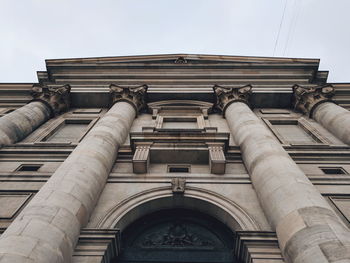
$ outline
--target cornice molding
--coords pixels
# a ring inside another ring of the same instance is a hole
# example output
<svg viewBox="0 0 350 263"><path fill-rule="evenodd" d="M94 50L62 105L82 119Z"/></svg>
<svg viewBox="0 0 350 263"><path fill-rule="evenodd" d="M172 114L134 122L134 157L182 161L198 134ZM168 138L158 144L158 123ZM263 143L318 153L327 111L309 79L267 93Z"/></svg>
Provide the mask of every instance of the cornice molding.
<svg viewBox="0 0 350 263"><path fill-rule="evenodd" d="M33 99L31 101L39 101L43 103L49 107L51 112L51 115L54 116L66 111L70 108L70 93L71 87L68 83L60 87L49 87L42 85L38 84L34 84L30 92Z"/></svg>
<svg viewBox="0 0 350 263"><path fill-rule="evenodd" d="M140 86L134 87L125 87L119 86L115 84L112 84L108 87L110 88L111 100L111 105L114 105L116 102L123 101L130 103L135 109L137 113L141 110L147 106L146 101L146 97L148 86L145 84Z"/></svg>
<svg viewBox="0 0 350 263"><path fill-rule="evenodd" d="M296 84L293 87L293 105L294 109L308 115L312 119L313 112L318 105L325 102L333 102L332 98L335 94L334 87L330 84L322 85L309 88L303 87Z"/></svg>
<svg viewBox="0 0 350 263"><path fill-rule="evenodd" d="M222 111L223 115L225 115L225 111L228 106L232 103L237 102L241 102L245 103L249 106L249 100L250 96L252 93L252 86L249 84L244 86L236 88L237 87L225 87L217 85L216 84L213 88L216 99L215 107Z"/></svg>

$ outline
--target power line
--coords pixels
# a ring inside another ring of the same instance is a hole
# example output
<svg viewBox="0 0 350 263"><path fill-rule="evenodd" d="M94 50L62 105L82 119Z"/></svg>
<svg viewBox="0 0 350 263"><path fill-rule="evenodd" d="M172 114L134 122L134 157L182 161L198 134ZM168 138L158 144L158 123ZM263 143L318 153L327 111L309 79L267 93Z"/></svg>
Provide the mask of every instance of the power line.
<svg viewBox="0 0 350 263"><path fill-rule="evenodd" d="M274 48L273 53L273 57L275 54L275 53L277 45L280 35L281 28L284 20L285 12L287 4L287 0L285 0L285 3L282 16L281 19L278 32L276 39Z"/></svg>
<svg viewBox="0 0 350 263"><path fill-rule="evenodd" d="M294 14L292 19L291 24L288 31L287 39L283 53L283 55L284 57L291 38L291 35L293 35L295 30L296 25L298 18L301 4L298 5L298 0L295 0L294 5L295 9Z"/></svg>

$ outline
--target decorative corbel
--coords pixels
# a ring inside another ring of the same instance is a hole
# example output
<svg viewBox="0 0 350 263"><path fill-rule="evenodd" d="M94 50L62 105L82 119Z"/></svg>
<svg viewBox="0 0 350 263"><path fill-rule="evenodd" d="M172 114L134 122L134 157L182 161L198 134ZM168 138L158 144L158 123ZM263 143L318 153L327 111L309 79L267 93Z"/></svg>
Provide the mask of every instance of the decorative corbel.
<svg viewBox="0 0 350 263"><path fill-rule="evenodd" d="M217 85L214 86L213 89L216 96L216 100L215 107L222 111L223 115L225 115L225 111L226 109L231 103L236 102L243 102L249 105L249 99L252 92L252 86L249 84L244 86L236 88L230 87L232 88L226 87L224 87Z"/></svg>
<svg viewBox="0 0 350 263"><path fill-rule="evenodd" d="M171 182L172 186L172 190L173 194L184 194L186 186L186 179L184 178L173 178Z"/></svg>
<svg viewBox="0 0 350 263"><path fill-rule="evenodd" d="M136 87L122 87L111 83L110 87L111 101L111 105L112 105L119 101L124 101L130 103L135 109L137 113L145 107L146 107L146 94L148 87L146 84Z"/></svg>
<svg viewBox="0 0 350 263"><path fill-rule="evenodd" d="M60 113L66 111L70 108L70 95L71 85L67 84L60 87L48 87L43 85L37 84L33 84L31 91L31 96L33 97L33 101L40 101L49 107L52 116L58 115Z"/></svg>
<svg viewBox="0 0 350 263"><path fill-rule="evenodd" d="M294 109L300 111L305 114L307 114L311 119L314 110L318 105L324 102L332 102L331 98L335 95L334 87L330 84L323 85L310 88L306 88L295 84L293 87L293 92L294 94L293 99L293 103Z"/></svg>

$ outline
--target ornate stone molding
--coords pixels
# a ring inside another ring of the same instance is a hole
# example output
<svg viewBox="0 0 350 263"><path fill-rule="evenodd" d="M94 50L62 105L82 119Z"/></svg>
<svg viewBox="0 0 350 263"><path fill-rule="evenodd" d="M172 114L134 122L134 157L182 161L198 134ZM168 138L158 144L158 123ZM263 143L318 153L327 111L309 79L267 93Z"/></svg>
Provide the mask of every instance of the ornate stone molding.
<svg viewBox="0 0 350 263"><path fill-rule="evenodd" d="M244 86L236 88L230 87L232 88L226 87L224 87L217 85L214 86L213 89L216 96L216 102L215 104L216 108L220 109L223 113L225 116L225 111L226 109L231 103L236 102L243 102L247 104L250 96L252 92L252 86L249 84Z"/></svg>
<svg viewBox="0 0 350 263"><path fill-rule="evenodd" d="M110 87L110 91L111 95L112 105L119 101L124 101L129 103L134 106L137 113L143 108L146 106L146 98L145 98L148 87L146 84L136 87L122 87L111 83Z"/></svg>
<svg viewBox="0 0 350 263"><path fill-rule="evenodd" d="M179 57L173 62L176 64L186 64L187 62L187 60L183 57Z"/></svg>
<svg viewBox="0 0 350 263"><path fill-rule="evenodd" d="M329 102L334 95L335 94L333 86L330 84L308 88L303 87L296 84L293 87L293 92L294 94L293 99L293 103L294 109L302 112L309 115L311 118L315 107L324 102Z"/></svg>
<svg viewBox="0 0 350 263"><path fill-rule="evenodd" d="M31 95L33 98L32 102L33 101L40 101L47 105L50 108L52 116L56 115L62 112L67 111L70 107L70 92L71 88L69 84L63 85L62 87L52 88L54 87L49 87L37 84L34 84L31 90Z"/></svg>

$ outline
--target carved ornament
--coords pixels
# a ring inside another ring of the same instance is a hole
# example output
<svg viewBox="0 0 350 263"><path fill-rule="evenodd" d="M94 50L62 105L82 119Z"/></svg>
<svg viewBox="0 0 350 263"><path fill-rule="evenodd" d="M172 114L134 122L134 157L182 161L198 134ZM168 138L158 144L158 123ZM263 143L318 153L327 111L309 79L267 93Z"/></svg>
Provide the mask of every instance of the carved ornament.
<svg viewBox="0 0 350 263"><path fill-rule="evenodd" d="M186 248L209 249L214 249L215 245L214 241L207 237L198 233L191 231L193 229L188 229L183 222L175 222L168 226L167 232L161 231L153 232L149 235L145 237L141 244L141 248Z"/></svg>
<svg viewBox="0 0 350 263"><path fill-rule="evenodd" d="M171 183L172 185L172 192L175 194L183 194L185 192L186 180L183 178L173 178Z"/></svg>
<svg viewBox="0 0 350 263"><path fill-rule="evenodd" d="M135 109L137 113L145 107L146 107L146 94L148 87L147 85L143 85L136 87L122 87L111 83L110 87L110 91L112 103L112 105L119 101L124 101L130 103Z"/></svg>
<svg viewBox="0 0 350 263"><path fill-rule="evenodd" d="M305 114L308 114L311 118L315 107L324 102L329 102L334 95L335 94L333 86L329 84L321 86L311 87L313 88L307 88L297 85L293 85L293 92L294 94L293 99L293 103L294 109L300 111Z"/></svg>
<svg viewBox="0 0 350 263"><path fill-rule="evenodd" d="M214 86L213 89L216 96L216 101L215 106L225 114L226 109L231 103L236 102L243 102L247 104L248 104L249 99L252 92L252 86L249 84L242 87L234 88L224 87L217 85Z"/></svg>
<svg viewBox="0 0 350 263"><path fill-rule="evenodd" d="M47 105L50 109L52 117L53 116L65 111L67 111L70 107L70 92L71 88L69 84L59 87L49 87L37 84L34 84L31 90L31 95L33 98L32 102L33 101L40 101Z"/></svg>
<svg viewBox="0 0 350 263"><path fill-rule="evenodd" d="M179 57L173 62L176 64L186 64L187 62L187 60L183 57Z"/></svg>

